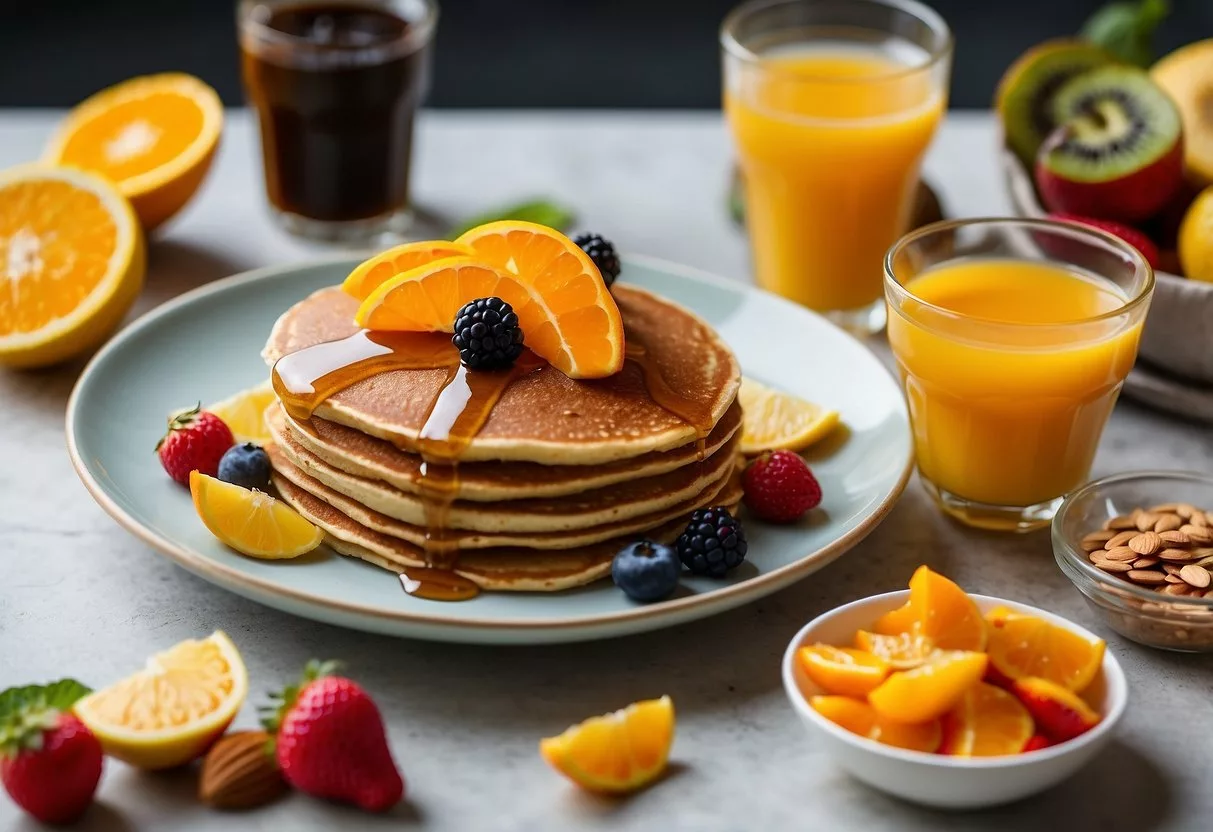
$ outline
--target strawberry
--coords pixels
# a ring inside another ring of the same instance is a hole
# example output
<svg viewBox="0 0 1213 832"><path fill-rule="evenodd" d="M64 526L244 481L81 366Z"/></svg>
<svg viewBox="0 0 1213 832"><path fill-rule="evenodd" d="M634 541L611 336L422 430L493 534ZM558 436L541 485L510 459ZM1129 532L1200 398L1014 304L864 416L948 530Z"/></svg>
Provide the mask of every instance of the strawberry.
<svg viewBox="0 0 1213 832"><path fill-rule="evenodd" d="M190 471L197 470L209 476L216 476L221 458L234 443L234 438L230 429L218 416L202 410L200 404L195 408L176 414L169 419L167 433L155 447L164 468L175 481L188 487Z"/></svg>
<svg viewBox="0 0 1213 832"><path fill-rule="evenodd" d="M263 722L270 734L275 735L275 754L284 777L294 788L317 797L355 804L366 811L384 812L403 798L404 783L392 757L379 710L366 692L353 681L329 674L336 669L335 663L308 662L301 683L271 696L281 703L270 708Z"/></svg>
<svg viewBox="0 0 1213 832"><path fill-rule="evenodd" d="M103 753L100 742L69 708L90 690L70 678L45 686L34 685L9 689L0 694L0 779L13 801L32 816L45 823L67 823L79 817L91 803L102 773Z"/></svg>
<svg viewBox="0 0 1213 832"><path fill-rule="evenodd" d="M1034 734L1025 744L1021 752L1022 753L1046 749L1054 744L1047 738L1040 734Z"/></svg>
<svg viewBox="0 0 1213 832"><path fill-rule="evenodd" d="M1159 250L1153 241L1145 234L1137 229L1119 222L1108 220L1092 218L1069 213L1056 212L1049 215L1050 219L1086 225L1109 233L1137 248L1144 258L1152 268L1159 268Z"/></svg>
<svg viewBox="0 0 1213 832"><path fill-rule="evenodd" d="M776 523L791 523L820 504L822 497L821 487L809 467L800 456L790 451L781 450L763 454L746 468L742 478L745 505L759 518Z"/></svg>

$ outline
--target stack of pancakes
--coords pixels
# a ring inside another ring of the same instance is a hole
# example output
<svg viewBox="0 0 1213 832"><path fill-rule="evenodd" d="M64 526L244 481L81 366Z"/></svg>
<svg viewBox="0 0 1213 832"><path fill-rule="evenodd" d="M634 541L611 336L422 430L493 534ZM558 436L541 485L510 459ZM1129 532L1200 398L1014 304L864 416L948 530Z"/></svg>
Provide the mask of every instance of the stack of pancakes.
<svg viewBox="0 0 1213 832"><path fill-rule="evenodd" d="M309 416L275 403L267 412L275 484L282 498L324 530L333 549L396 572L435 565L434 539L455 552L441 564L485 590L559 590L588 583L608 573L613 554L626 543L645 538L670 542L680 533L692 511L706 506L735 506L739 499L740 369L730 350L703 320L664 299L630 286L613 289L625 326L629 359L620 373L605 379L577 381L546 364L512 381L460 453L451 483L454 498L437 513L425 478L434 474L418 451L418 442L437 397L452 378L446 369L388 370L350 385L319 402ZM355 334L356 300L334 287L315 293L286 312L275 325L263 354L270 365L287 354Z"/></svg>

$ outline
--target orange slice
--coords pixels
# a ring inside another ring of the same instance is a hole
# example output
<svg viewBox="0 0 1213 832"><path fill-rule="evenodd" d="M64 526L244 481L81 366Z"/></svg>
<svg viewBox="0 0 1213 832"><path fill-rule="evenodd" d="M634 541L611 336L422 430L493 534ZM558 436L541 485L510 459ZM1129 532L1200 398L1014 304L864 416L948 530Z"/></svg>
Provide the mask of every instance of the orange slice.
<svg viewBox="0 0 1213 832"><path fill-rule="evenodd" d="M883 635L898 635L911 632L914 628L917 618L917 609L908 600L904 605L879 617L873 626L873 632Z"/></svg>
<svg viewBox="0 0 1213 832"><path fill-rule="evenodd" d="M934 720L919 724L905 724L890 721L881 717L869 703L845 696L815 696L810 698L810 706L827 719L856 734L886 745L929 753L933 753L938 749L942 737L940 721Z"/></svg>
<svg viewBox="0 0 1213 832"><path fill-rule="evenodd" d="M989 635L987 650L991 664L1008 679L1016 680L1028 677L1040 677L1061 685L1074 692L1082 692L1091 682L1101 667L1106 644L1102 639L1089 640L1066 628L1054 625L1040 618L1016 613L1005 607L998 607L988 613Z"/></svg>
<svg viewBox="0 0 1213 832"><path fill-rule="evenodd" d="M145 251L142 233L130 205L107 181L81 171L26 165L0 172L0 364L17 367L45 366L85 353L99 344L116 329L142 288L145 269Z"/></svg>
<svg viewBox="0 0 1213 832"><path fill-rule="evenodd" d="M239 392L221 401L203 408L219 417L230 428L237 443L253 442L264 445L274 440L265 423L265 410L278 400L271 383L268 379L259 385Z"/></svg>
<svg viewBox="0 0 1213 832"><path fill-rule="evenodd" d="M979 683L964 694L959 701L942 719L944 739L940 749L941 753L964 757L977 757L1019 754L1034 734L1035 726L1031 715L1015 696L1000 688L986 683Z"/></svg>
<svg viewBox="0 0 1213 832"><path fill-rule="evenodd" d="M71 111L45 150L44 161L93 171L114 183L120 192L130 200L145 229L151 231L179 211L197 191L210 166L222 130L223 112L218 94L205 83L189 75L172 73L134 78L93 95Z"/></svg>
<svg viewBox="0 0 1213 832"><path fill-rule="evenodd" d="M824 643L801 648L797 654L798 664L806 675L829 693L863 697L880 684L891 670L889 664L881 658L861 650L835 647Z"/></svg>
<svg viewBox="0 0 1213 832"><path fill-rule="evenodd" d="M625 341L622 321L616 304L593 261L568 237L552 228L534 223L509 220L490 223L472 229L460 236L455 242L473 247L479 259L515 277L522 283L533 288L549 308L567 352L581 372L574 377L604 377L618 372L623 366Z"/></svg>
<svg viewBox="0 0 1213 832"><path fill-rule="evenodd" d="M737 397L743 409L743 424L740 451L747 456L755 456L767 451L782 450L801 451L827 436L839 423L839 413L787 393L775 390L743 376Z"/></svg>
<svg viewBox="0 0 1213 832"><path fill-rule="evenodd" d="M923 664L935 649L931 641L915 631L900 633L896 635L887 635L860 630L856 633L855 644L858 649L878 657L893 669L900 670L912 669Z"/></svg>
<svg viewBox="0 0 1213 832"><path fill-rule="evenodd" d="M374 330L451 332L457 312L465 304L475 299L496 296L510 304L518 316L524 335L525 346L572 378L595 378L616 372L607 342L592 338L584 342L582 324L594 325L578 312L559 314L548 305L549 298L540 294L536 289L499 269L472 258L450 258L431 263L389 279L373 291L363 302L356 314L357 325ZM590 309L592 319L597 313Z"/></svg>
<svg viewBox="0 0 1213 832"><path fill-rule="evenodd" d="M343 291L359 300L364 300L380 285L392 277L442 259L475 256L475 251L469 246L446 241L420 241L401 245L388 250L365 261L352 271L342 284Z"/></svg>
<svg viewBox="0 0 1213 832"><path fill-rule="evenodd" d="M201 755L222 734L243 703L247 693L247 673L238 650L224 633L218 630L206 639L184 641L149 658L145 668L76 702L74 712L98 738L106 753L142 769L158 769L179 766Z"/></svg>
<svg viewBox="0 0 1213 832"><path fill-rule="evenodd" d="M914 608L919 633L932 641L935 648L946 650L983 650L987 642L987 625L975 603L956 583L924 566L917 568L910 581L910 605Z"/></svg>
<svg viewBox="0 0 1213 832"><path fill-rule="evenodd" d="M893 673L868 695L868 700L880 716L891 721L910 723L926 722L941 716L953 707L966 692L981 679L987 665L987 657L979 652L953 651L936 653L918 668Z"/></svg>
<svg viewBox="0 0 1213 832"><path fill-rule="evenodd" d="M241 553L254 558L275 560L294 558L313 550L323 541L323 532L290 507L267 494L221 481L194 470L190 476L190 489L196 511L206 527L223 543Z"/></svg>
<svg viewBox="0 0 1213 832"><path fill-rule="evenodd" d="M586 790L604 793L626 793L642 788L657 779L665 770L674 733L675 719L672 701L667 695L659 699L642 701L610 714L589 719L568 729L559 736L540 740L540 752L544 759L558 771Z"/></svg>

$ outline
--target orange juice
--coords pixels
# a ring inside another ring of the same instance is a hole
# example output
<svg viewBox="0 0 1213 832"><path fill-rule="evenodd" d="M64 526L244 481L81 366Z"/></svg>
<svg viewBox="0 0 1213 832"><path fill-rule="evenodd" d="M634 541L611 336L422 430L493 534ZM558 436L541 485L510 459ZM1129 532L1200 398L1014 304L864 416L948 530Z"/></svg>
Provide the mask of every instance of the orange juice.
<svg viewBox="0 0 1213 832"><path fill-rule="evenodd" d="M937 77L921 69L928 56L906 44L897 53L912 51L917 60L902 63L891 50L857 47L821 48L764 57L758 67L739 73L725 92L725 108L736 141L746 187L747 224L759 284L818 311L858 310L871 305L882 296L882 256L907 228L921 161L945 107L945 94Z"/></svg>
<svg viewBox="0 0 1213 832"><path fill-rule="evenodd" d="M1127 299L1114 284L1051 264L1007 259L958 260L926 271L904 285L912 297L889 311L888 335L901 370L915 436L917 463L922 477L941 490L970 501L994 506L1029 507L1056 499L1086 481L1102 430L1136 355L1141 319L1122 316L1098 317L1122 308Z"/></svg>

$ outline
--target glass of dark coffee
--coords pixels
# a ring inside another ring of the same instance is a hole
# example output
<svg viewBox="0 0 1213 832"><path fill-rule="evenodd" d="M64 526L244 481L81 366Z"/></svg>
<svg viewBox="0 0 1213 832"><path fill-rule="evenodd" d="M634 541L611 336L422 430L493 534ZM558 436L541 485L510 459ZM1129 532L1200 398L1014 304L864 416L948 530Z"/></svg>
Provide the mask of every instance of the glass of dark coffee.
<svg viewBox="0 0 1213 832"><path fill-rule="evenodd" d="M237 10L245 90L259 120L266 187L273 216L286 231L309 239L357 246L380 243L404 236L413 221L408 189L414 116L428 88L430 46L439 14L434 0L243 0Z"/></svg>

